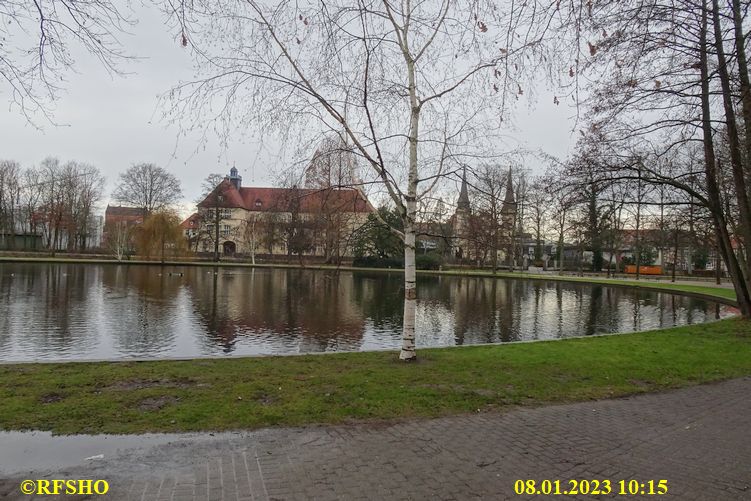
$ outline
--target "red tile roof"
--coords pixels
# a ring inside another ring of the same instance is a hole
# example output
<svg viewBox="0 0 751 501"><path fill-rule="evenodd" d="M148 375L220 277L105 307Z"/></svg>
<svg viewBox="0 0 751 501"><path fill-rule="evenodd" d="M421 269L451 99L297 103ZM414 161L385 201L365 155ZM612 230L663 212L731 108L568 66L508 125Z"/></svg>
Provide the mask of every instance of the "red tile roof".
<svg viewBox="0 0 751 501"><path fill-rule="evenodd" d="M126 222L131 223L142 223L144 218L143 215L144 213L142 208L138 208L118 206L112 206L108 205L105 212L105 224L112 223Z"/></svg>
<svg viewBox="0 0 751 501"><path fill-rule="evenodd" d="M309 189L285 188L241 187L239 190L226 179L197 206L205 208L218 206L224 208L241 208L251 211L278 212L290 212L299 203L299 212L316 212L323 208L349 212L365 213L374 211L372 205L355 189ZM221 197L221 201L215 202L215 197Z"/></svg>
<svg viewBox="0 0 751 501"><path fill-rule="evenodd" d="M198 228L200 224L200 216L196 213L194 213L186 219L180 224L181 228L186 229Z"/></svg>

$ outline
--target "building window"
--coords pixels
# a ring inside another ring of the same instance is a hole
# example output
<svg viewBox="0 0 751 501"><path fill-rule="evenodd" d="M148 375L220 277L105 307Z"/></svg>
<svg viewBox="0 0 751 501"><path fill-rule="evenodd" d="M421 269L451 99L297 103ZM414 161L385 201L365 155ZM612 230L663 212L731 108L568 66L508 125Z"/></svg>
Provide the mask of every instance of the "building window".
<svg viewBox="0 0 751 501"><path fill-rule="evenodd" d="M231 226L226 224L224 224L223 226L222 224L221 234L224 236L228 236L231 230Z"/></svg>
<svg viewBox="0 0 751 501"><path fill-rule="evenodd" d="M255 202L255 207L258 208L262 207L262 201L259 199L258 198Z"/></svg>

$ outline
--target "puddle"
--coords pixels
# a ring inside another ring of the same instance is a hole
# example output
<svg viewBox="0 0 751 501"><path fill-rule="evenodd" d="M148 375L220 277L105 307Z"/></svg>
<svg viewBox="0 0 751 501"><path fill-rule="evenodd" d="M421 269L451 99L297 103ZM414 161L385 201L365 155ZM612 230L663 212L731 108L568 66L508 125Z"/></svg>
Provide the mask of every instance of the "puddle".
<svg viewBox="0 0 751 501"><path fill-rule="evenodd" d="M32 432L12 432L0 432L0 474L5 474L34 471L56 470L109 459L129 449L149 448L155 446L186 440L195 441L203 436L198 434L156 434L134 435L53 435L49 432L36 431ZM100 457L97 459L86 459L92 457Z"/></svg>

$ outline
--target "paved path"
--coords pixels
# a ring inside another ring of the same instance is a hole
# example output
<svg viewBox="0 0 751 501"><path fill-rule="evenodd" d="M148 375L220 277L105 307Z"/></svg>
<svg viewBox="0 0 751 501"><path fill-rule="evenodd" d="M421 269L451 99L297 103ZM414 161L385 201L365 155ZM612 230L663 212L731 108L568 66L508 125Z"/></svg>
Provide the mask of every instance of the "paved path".
<svg viewBox="0 0 751 501"><path fill-rule="evenodd" d="M197 437L122 451L104 460L51 472L20 474L0 482L0 499L32 499L19 494L19 481L25 478L105 478L111 483L109 499L196 500L360 499L542 499L546 496L516 496L513 491L515 479L561 479L565 489L568 479L612 479L614 486L619 479L668 480L668 496L602 496L598 498L720 500L751 499L751 377L664 393L612 400L517 410L503 414L488 413L387 425L363 425L262 430L258 432ZM559 496L555 499L595 499L575 496Z"/></svg>

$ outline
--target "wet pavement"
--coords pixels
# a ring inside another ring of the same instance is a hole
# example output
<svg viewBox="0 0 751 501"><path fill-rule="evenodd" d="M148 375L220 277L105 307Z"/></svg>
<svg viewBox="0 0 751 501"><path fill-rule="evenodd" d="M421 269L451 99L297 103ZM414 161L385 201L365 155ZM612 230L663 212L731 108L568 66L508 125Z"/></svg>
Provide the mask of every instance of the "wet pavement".
<svg viewBox="0 0 751 501"><path fill-rule="evenodd" d="M628 398L489 413L388 424L267 429L255 432L175 435L53 437L46 433L0 433L0 496L2 500L55 499L55 496L26 496L19 491L22 479L107 479L111 488L105 499L164 500L383 499L549 499L543 495L515 495L514 485L517 480L561 480L561 490L570 489L569 479L599 481L602 491L606 480L611 480L612 493L598 496L560 495L555 499L675 499L718 500L751 499L751 377L721 383ZM666 479L669 492L663 496L640 494L653 480L655 485ZM638 482L635 494L618 494L621 480ZM73 496L68 499L85 499L89 496Z"/></svg>

